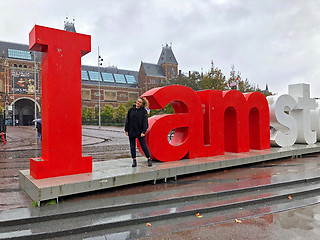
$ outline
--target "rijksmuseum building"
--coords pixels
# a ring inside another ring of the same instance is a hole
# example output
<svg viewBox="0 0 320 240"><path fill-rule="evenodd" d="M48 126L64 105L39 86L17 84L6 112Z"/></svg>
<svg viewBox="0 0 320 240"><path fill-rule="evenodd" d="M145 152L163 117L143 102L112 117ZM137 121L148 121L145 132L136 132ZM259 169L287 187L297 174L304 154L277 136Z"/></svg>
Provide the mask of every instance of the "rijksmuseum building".
<svg viewBox="0 0 320 240"><path fill-rule="evenodd" d="M81 91L82 105L83 108L90 108L98 107L99 101L99 79L101 98L100 96L101 107L107 104L116 107L121 103L125 104L129 100L135 100L144 92L157 86L164 81L178 75L178 64L172 51L171 46L165 45L163 47L157 64L141 62L139 71L120 69L113 67L104 67L81 65L81 81L82 87ZM4 110L7 119L16 121L20 125L27 125L31 123L35 116L35 108L37 118L41 113L41 52L30 52L28 44L22 44L0 41L0 105ZM64 30L75 32L74 22L65 21Z"/></svg>

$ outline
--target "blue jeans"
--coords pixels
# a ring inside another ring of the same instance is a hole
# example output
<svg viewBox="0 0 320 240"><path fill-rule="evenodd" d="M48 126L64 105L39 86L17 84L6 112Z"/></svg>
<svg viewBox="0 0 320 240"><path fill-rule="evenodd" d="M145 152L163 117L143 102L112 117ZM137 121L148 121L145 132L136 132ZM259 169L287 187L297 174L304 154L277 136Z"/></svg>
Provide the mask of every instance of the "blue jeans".
<svg viewBox="0 0 320 240"><path fill-rule="evenodd" d="M147 158L150 158L150 154L145 141L145 137L141 137L137 139L139 140L139 142L144 153ZM130 144L130 149L132 158L135 159L136 157L136 138L129 138Z"/></svg>

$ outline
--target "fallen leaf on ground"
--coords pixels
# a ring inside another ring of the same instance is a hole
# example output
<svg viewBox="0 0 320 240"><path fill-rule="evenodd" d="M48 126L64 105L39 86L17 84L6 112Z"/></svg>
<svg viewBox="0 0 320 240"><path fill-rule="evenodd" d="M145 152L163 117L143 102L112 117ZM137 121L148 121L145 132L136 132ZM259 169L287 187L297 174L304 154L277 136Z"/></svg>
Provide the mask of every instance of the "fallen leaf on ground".
<svg viewBox="0 0 320 240"><path fill-rule="evenodd" d="M237 219L235 219L235 222L238 223L242 223L242 221Z"/></svg>
<svg viewBox="0 0 320 240"><path fill-rule="evenodd" d="M292 199L291 194L290 196L289 194L288 199Z"/></svg>
<svg viewBox="0 0 320 240"><path fill-rule="evenodd" d="M151 223L146 223L146 226L151 226Z"/></svg>
<svg viewBox="0 0 320 240"><path fill-rule="evenodd" d="M197 213L196 215L198 218L202 218L203 216L202 217L200 213Z"/></svg>

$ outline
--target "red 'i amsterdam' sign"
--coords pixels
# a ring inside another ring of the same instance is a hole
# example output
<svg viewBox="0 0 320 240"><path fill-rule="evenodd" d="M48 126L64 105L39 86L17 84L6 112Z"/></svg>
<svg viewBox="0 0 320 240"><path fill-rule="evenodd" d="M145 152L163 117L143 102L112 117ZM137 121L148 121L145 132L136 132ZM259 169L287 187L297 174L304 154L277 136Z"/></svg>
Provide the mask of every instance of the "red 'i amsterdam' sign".
<svg viewBox="0 0 320 240"><path fill-rule="evenodd" d="M225 91L215 90L194 91L190 88L178 85L172 85L164 87L152 89L144 93L141 97L146 97L150 103L150 109L162 109L169 103L174 107L175 114L153 116L149 120L149 127L146 133L146 142L151 154L151 158L166 162L171 161L175 161L185 158L193 159L194 158L222 155L226 152L247 152L251 149L261 150L270 148L269 117L269 112L268 103L264 95L258 92L247 93L243 94L236 90ZM175 128L174 136L170 143L168 141L168 133Z"/></svg>
<svg viewBox="0 0 320 240"><path fill-rule="evenodd" d="M149 119L149 127L146 133L146 141L153 159L164 161L174 161L184 158L190 158L206 157L224 154L225 151L232 152L246 152L250 149L270 149L269 120L269 112L268 103L263 94L257 92L244 94L235 90L228 91L208 90L196 92L185 86L172 85L165 87L152 89L143 94L150 102L150 109L161 109L170 103L175 110L175 114L154 116ZM36 25L30 33L29 44L30 50L42 51L42 117L43 133L42 157L30 159L30 175L36 179L92 172L92 157L82 157L81 130L81 57L91 51L91 36L69 32L43 27ZM168 133L175 128L175 135L169 144L168 140Z"/></svg>

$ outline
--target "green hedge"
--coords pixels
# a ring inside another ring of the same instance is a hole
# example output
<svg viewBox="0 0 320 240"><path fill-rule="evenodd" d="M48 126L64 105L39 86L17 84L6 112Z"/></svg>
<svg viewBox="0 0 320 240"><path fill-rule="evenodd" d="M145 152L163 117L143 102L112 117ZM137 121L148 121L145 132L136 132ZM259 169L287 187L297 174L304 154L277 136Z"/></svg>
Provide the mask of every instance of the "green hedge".
<svg viewBox="0 0 320 240"><path fill-rule="evenodd" d="M106 126L124 126L125 124L125 120L128 110L134 105L134 101L130 100L125 105L121 103L117 108L115 108L110 105L105 105L100 111L101 125ZM99 123L99 109L97 108L82 108L82 124L85 125L98 125ZM150 117L154 115L165 114L170 114L174 113L173 107L169 104L163 109L157 110L151 110L151 112L149 116Z"/></svg>

